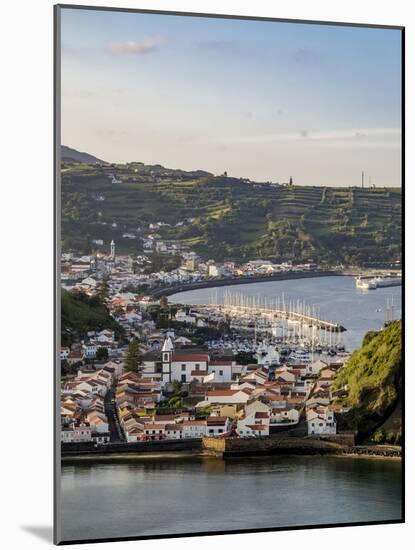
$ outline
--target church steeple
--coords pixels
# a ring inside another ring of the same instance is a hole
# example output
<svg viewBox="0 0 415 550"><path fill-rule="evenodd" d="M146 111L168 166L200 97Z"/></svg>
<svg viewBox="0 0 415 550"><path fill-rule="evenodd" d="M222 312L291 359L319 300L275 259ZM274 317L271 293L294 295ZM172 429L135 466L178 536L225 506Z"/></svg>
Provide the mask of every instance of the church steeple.
<svg viewBox="0 0 415 550"><path fill-rule="evenodd" d="M171 373L172 358L174 350L174 346L172 341L170 337L165 339L162 349L162 379L164 383L171 383L171 377L172 371Z"/></svg>
<svg viewBox="0 0 415 550"><path fill-rule="evenodd" d="M115 261L115 243L113 239L110 244L110 259L113 261Z"/></svg>

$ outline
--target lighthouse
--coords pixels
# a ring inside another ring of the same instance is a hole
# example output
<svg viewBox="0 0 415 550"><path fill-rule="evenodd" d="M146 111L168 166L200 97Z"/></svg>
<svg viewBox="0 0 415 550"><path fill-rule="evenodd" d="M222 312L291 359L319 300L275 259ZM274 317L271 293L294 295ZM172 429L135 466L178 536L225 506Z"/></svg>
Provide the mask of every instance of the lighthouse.
<svg viewBox="0 0 415 550"><path fill-rule="evenodd" d="M115 243L113 239L110 244L110 259L111 261L115 261Z"/></svg>

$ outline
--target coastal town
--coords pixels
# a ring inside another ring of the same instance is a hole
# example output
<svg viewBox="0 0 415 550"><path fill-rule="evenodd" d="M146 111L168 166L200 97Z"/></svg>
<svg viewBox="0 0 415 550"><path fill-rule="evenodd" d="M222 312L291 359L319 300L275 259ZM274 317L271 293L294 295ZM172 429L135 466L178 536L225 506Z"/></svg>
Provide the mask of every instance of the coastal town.
<svg viewBox="0 0 415 550"><path fill-rule="evenodd" d="M64 335L60 354L62 378L61 385L61 441L65 448L75 444L99 447L113 443L190 440L206 438L259 438L281 433L291 433L312 438L336 438L338 416L347 411L339 399L348 388L332 389L333 378L349 357L341 341L340 325L323 326L321 318L313 322L316 312L302 304L282 303L269 304L249 303L239 300L237 295L229 296L227 303L207 308L202 306L191 307L170 303L165 296L156 297L149 290L181 282L228 276L251 276L284 271L295 273L318 269L313 265L274 265L269 262L248 262L242 266L201 261L195 253L166 247L162 253L179 254L182 265L173 272L148 272L145 256L116 256L116 244L112 240L108 253L89 256L62 253L62 289L80 300L98 300L108 311L110 323L95 330L77 331ZM277 317L282 307L285 314ZM162 243L154 241L159 250Z"/></svg>

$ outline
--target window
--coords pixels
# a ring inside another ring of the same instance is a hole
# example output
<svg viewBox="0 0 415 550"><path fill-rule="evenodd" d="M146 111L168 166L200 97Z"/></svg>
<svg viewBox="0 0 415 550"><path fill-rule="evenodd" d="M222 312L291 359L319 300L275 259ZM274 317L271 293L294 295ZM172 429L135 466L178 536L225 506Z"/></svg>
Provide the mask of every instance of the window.
<svg viewBox="0 0 415 550"><path fill-rule="evenodd" d="M200 369L200 364L196 363L198 364L195 364L195 370L199 371Z"/></svg>
<svg viewBox="0 0 415 550"><path fill-rule="evenodd" d="M186 370L186 364L181 364L181 370L184 371Z"/></svg>
<svg viewBox="0 0 415 550"><path fill-rule="evenodd" d="M219 370L219 375L222 376L223 376L223 370Z"/></svg>

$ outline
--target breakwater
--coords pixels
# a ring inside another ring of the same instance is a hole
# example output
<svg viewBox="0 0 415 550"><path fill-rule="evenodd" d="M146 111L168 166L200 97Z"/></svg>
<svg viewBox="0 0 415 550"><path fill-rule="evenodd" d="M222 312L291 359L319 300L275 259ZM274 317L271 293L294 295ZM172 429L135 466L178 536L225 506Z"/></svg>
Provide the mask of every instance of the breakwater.
<svg viewBox="0 0 415 550"><path fill-rule="evenodd" d="M351 456L367 456L391 458L401 458L401 448L390 446L354 446L354 438L349 437L316 439L312 438L280 437L263 437L265 438L249 439L240 438L230 439L204 438L202 444L203 450L208 454L225 458L232 458L254 456L283 455L328 455Z"/></svg>
<svg viewBox="0 0 415 550"><path fill-rule="evenodd" d="M61 445L61 454L62 458L74 456L91 455L101 455L137 453L169 453L202 451L202 439L182 439L184 440L150 441L123 443L111 443L96 446L91 443L70 443Z"/></svg>
<svg viewBox="0 0 415 550"><path fill-rule="evenodd" d="M159 298L163 296L169 296L181 292L206 288L211 288L225 286L242 285L242 284L267 282L314 278L342 275L342 273L331 271L318 271L314 272L289 272L270 275L239 277L230 277L199 281L154 289L152 292L152 297Z"/></svg>
<svg viewBox="0 0 415 550"><path fill-rule="evenodd" d="M224 459L238 457L284 455L327 455L350 456L366 456L392 458L401 458L401 448L396 446L376 445L358 446L354 445L354 437L349 434L340 434L336 436L323 436L319 438L305 437L297 437L289 434L283 435L257 438L229 438L225 439L206 437L202 439L194 439L162 441L154 441L130 443L116 443L97 446L85 443L62 445L62 459L90 459L106 457L127 458L135 455L148 456L154 455L177 458L195 455L217 456Z"/></svg>

